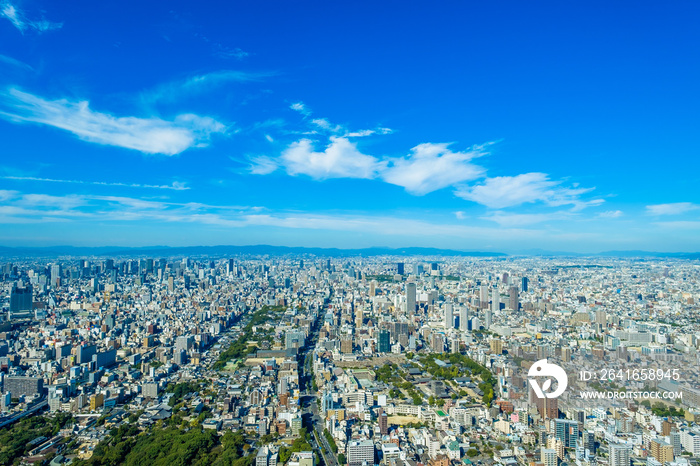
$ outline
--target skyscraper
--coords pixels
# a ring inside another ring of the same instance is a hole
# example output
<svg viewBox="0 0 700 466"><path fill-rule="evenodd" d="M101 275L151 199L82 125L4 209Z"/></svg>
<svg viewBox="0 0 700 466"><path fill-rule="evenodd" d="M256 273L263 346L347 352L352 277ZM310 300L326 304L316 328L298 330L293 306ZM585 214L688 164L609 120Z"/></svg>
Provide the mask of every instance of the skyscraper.
<svg viewBox="0 0 700 466"><path fill-rule="evenodd" d="M54 288L59 286L60 284L61 272L61 265L59 264L52 264L51 269L51 275L50 279L51 287Z"/></svg>
<svg viewBox="0 0 700 466"><path fill-rule="evenodd" d="M378 351L381 353L386 353L390 352L390 333L386 330L381 330L379 333Z"/></svg>
<svg viewBox="0 0 700 466"><path fill-rule="evenodd" d="M500 295L498 290L498 286L495 286L492 291L491 304L491 309L494 313L500 309Z"/></svg>
<svg viewBox="0 0 700 466"><path fill-rule="evenodd" d="M398 262L397 265L397 274L402 275L404 275L405 270L403 262Z"/></svg>
<svg viewBox="0 0 700 466"><path fill-rule="evenodd" d="M454 326L453 303L449 302L445 304L444 309L444 325L445 329L455 328L454 327Z"/></svg>
<svg viewBox="0 0 700 466"><path fill-rule="evenodd" d="M578 440L579 428L578 422L574 420L556 419L555 422L555 437L561 440L565 448L576 448Z"/></svg>
<svg viewBox="0 0 700 466"><path fill-rule="evenodd" d="M509 288L509 308L512 310L518 310L519 306L518 291L518 287L516 286L512 286L510 287Z"/></svg>
<svg viewBox="0 0 700 466"><path fill-rule="evenodd" d="M469 311L467 307L463 306L460 310L460 319L459 326L461 331L468 331L469 329Z"/></svg>
<svg viewBox="0 0 700 466"><path fill-rule="evenodd" d="M31 285L27 285L26 287L22 287L15 283L12 288L10 294L10 314L25 311L31 311L33 306L32 295L33 290Z"/></svg>
<svg viewBox="0 0 700 466"><path fill-rule="evenodd" d="M412 317L416 311L416 284L413 282L408 282L406 285L406 302L407 314Z"/></svg>
<svg viewBox="0 0 700 466"><path fill-rule="evenodd" d="M486 285L481 285L480 288L480 308L485 310L488 306L489 299L488 296L488 286Z"/></svg>
<svg viewBox="0 0 700 466"><path fill-rule="evenodd" d="M521 284L521 288L522 292L527 292L528 290L528 286L529 282L527 277L522 277Z"/></svg>

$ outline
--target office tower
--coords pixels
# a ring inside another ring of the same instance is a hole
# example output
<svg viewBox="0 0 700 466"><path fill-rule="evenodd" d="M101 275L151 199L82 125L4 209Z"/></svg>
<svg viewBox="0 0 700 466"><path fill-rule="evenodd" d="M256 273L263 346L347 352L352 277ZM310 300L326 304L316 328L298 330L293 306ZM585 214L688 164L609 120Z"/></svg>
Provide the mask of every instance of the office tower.
<svg viewBox="0 0 700 466"><path fill-rule="evenodd" d="M488 306L489 299L488 296L488 286L486 285L481 285L480 288L480 308L485 310Z"/></svg>
<svg viewBox="0 0 700 466"><path fill-rule="evenodd" d="M454 328L453 303L446 303L444 307L444 324L443 324L446 330L447 329Z"/></svg>
<svg viewBox="0 0 700 466"><path fill-rule="evenodd" d="M169 278L168 276L167 288L168 286L168 291L172 293L174 290L174 277L170 276Z"/></svg>
<svg viewBox="0 0 700 466"><path fill-rule="evenodd" d="M51 267L51 272L50 283L52 288L56 288L56 287L60 286L61 272L61 265L59 264L53 264Z"/></svg>
<svg viewBox="0 0 700 466"><path fill-rule="evenodd" d="M387 435L388 433L388 417L386 413L382 412L379 414L378 421L381 435Z"/></svg>
<svg viewBox="0 0 700 466"><path fill-rule="evenodd" d="M529 281L527 277L522 277L521 284L521 288L522 292L528 292L528 289Z"/></svg>
<svg viewBox="0 0 700 466"><path fill-rule="evenodd" d="M374 297L376 294L376 288L378 284L379 283L375 280L373 280L370 282L369 289L369 297Z"/></svg>
<svg viewBox="0 0 700 466"><path fill-rule="evenodd" d="M391 351L390 346L390 333L386 330L381 330L379 333L378 352L383 353L387 353Z"/></svg>
<svg viewBox="0 0 700 466"><path fill-rule="evenodd" d="M583 435L583 444L584 448L590 452L590 454L595 454L596 450L595 437L594 432L590 431L585 431Z"/></svg>
<svg viewBox="0 0 700 466"><path fill-rule="evenodd" d="M402 275L404 275L405 270L404 263L402 262L398 262L397 265L397 274Z"/></svg>
<svg viewBox="0 0 700 466"><path fill-rule="evenodd" d="M630 466L630 457L631 447L627 445L623 444L611 444L609 447L609 457L608 466Z"/></svg>
<svg viewBox="0 0 700 466"><path fill-rule="evenodd" d="M469 314L468 307L464 306L460 308L460 318L459 327L461 331L468 331L469 327Z"/></svg>
<svg viewBox="0 0 700 466"><path fill-rule="evenodd" d="M353 352L353 337L350 335L343 335L340 339L341 343L341 347L340 349L341 353L349 354Z"/></svg>
<svg viewBox="0 0 700 466"><path fill-rule="evenodd" d="M578 422L574 420L556 419L555 422L555 437L561 440L565 448L576 448L578 440L579 428Z"/></svg>
<svg viewBox="0 0 700 466"><path fill-rule="evenodd" d="M432 341L431 347L433 351L437 353L444 353L445 341L445 336L440 333L434 333L431 335Z"/></svg>
<svg viewBox="0 0 700 466"><path fill-rule="evenodd" d="M10 293L10 314L25 311L31 311L33 306L33 300L32 295L33 289L31 285L24 287L14 284Z"/></svg>
<svg viewBox="0 0 700 466"><path fill-rule="evenodd" d="M408 316L413 316L416 311L416 284L413 282L408 282L406 285L406 296L407 312Z"/></svg>
<svg viewBox="0 0 700 466"><path fill-rule="evenodd" d="M175 345L175 350L180 350L189 351L192 347L194 343L194 339L190 334L185 336L181 336L177 337Z"/></svg>
<svg viewBox="0 0 700 466"><path fill-rule="evenodd" d="M518 310L519 306L518 294L518 290L517 286L511 286L509 289L509 308L512 310Z"/></svg>
<svg viewBox="0 0 700 466"><path fill-rule="evenodd" d="M4 379L4 391L11 393L12 397L18 397L22 395L31 396L43 394L44 389L43 382L43 378L39 377L9 376Z"/></svg>
<svg viewBox="0 0 700 466"><path fill-rule="evenodd" d="M374 443L370 440L364 440L362 441L352 441L348 444L347 451L348 452L347 459L349 466L362 466L364 462L368 465L374 464Z"/></svg>
<svg viewBox="0 0 700 466"><path fill-rule="evenodd" d="M492 291L491 304L491 309L494 313L500 309L500 295L498 290L498 286L495 286Z"/></svg>
<svg viewBox="0 0 700 466"><path fill-rule="evenodd" d="M484 311L484 326L486 330L489 330L492 324L493 314L491 310L488 310Z"/></svg>
<svg viewBox="0 0 700 466"><path fill-rule="evenodd" d="M558 463L556 450L552 449L544 448L544 446L541 450L541 455L540 462L545 466L557 466L557 462Z"/></svg>

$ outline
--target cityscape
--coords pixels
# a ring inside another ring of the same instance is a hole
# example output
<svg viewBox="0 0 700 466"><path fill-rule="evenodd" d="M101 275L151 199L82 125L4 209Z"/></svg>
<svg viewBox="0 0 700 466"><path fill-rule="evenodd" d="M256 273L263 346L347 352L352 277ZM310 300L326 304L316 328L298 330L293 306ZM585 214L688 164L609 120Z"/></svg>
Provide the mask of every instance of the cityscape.
<svg viewBox="0 0 700 466"><path fill-rule="evenodd" d="M0 466L700 466L700 60L700 2L422 1L113 1L0 0Z"/></svg>
<svg viewBox="0 0 700 466"><path fill-rule="evenodd" d="M611 466L695 464L700 456L699 328L700 266L696 260L620 258L320 256L306 255L222 258L74 258L17 260L3 263L2 384L2 462L97 464L157 464L163 460L189 464L322 465L508 465L607 464ZM528 370L543 359L563 367L569 377L568 390L558 398L538 397L528 383ZM644 391L654 396L587 400L581 389L616 392ZM678 392L680 397L667 399L662 394Z"/></svg>

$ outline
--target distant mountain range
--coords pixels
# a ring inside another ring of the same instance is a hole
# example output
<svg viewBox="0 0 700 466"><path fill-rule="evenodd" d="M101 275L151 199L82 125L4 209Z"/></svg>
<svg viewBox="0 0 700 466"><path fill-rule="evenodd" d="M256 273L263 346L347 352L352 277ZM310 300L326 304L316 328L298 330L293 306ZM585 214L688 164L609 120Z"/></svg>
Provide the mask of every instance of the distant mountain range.
<svg viewBox="0 0 700 466"><path fill-rule="evenodd" d="M449 249L416 247L396 248L378 247L354 249L293 247L265 245L248 245L244 246L226 245L217 246L199 246L171 247L165 246L131 247L106 246L98 247L55 246L47 247L8 247L0 246L0 257L47 257L70 256L80 257L95 256L147 256L151 257L188 256L206 256L219 257L237 255L309 255L330 257L331 256L378 256L382 255L405 256L439 256L484 257L527 256L570 257L677 258L682 259L700 259L700 252L691 253L655 252L634 250L630 251L611 251L589 254L534 249L515 251L509 254L489 251L465 251Z"/></svg>
<svg viewBox="0 0 700 466"><path fill-rule="evenodd" d="M305 254L319 256L374 256L385 255L408 256L465 256L488 257L505 257L505 253L498 252L462 251L446 249L417 247L397 248L379 247L356 249L322 248L294 247L263 245L236 246L232 245L222 245L218 246L197 246L175 247L162 246L142 247L86 247L64 246L42 247L8 247L0 246L0 257L46 257L69 256L168 256L211 256L215 257L245 254L250 255L301 255Z"/></svg>

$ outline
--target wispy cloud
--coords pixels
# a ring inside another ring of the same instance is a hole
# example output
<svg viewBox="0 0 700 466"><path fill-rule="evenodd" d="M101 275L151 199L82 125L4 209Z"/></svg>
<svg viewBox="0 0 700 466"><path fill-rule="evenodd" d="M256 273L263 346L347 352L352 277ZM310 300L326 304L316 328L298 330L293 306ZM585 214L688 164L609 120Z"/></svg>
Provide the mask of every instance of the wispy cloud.
<svg viewBox="0 0 700 466"><path fill-rule="evenodd" d="M249 53L237 47L231 48L218 43L214 45L214 56L221 58L228 59L234 59L241 60L249 56Z"/></svg>
<svg viewBox="0 0 700 466"><path fill-rule="evenodd" d="M158 118L119 117L91 110L87 101L78 101L74 102L64 99L50 101L34 95L11 88L0 96L0 117L13 122L29 122L47 125L68 131L85 141L131 149L150 154L176 155L190 148L208 146L212 134L225 133L227 129L225 125L209 117L204 117L193 114L178 115L174 120L168 121Z"/></svg>
<svg viewBox="0 0 700 466"><path fill-rule="evenodd" d="M212 225L229 228L260 227L271 227L288 229L311 230L373 232L380 235L433 238L437 235L458 238L468 237L489 240L512 237L525 238L540 238L543 232L535 230L481 227L458 224L431 222L409 218L379 215L375 216L339 213L268 211L259 207L241 206L217 206L195 203L180 203L116 196L75 195L57 196L38 194L25 194L14 191L0 192L0 224L43 222L128 222L154 222L158 224L174 223Z"/></svg>
<svg viewBox="0 0 700 466"><path fill-rule="evenodd" d="M41 19L29 19L26 14L8 1L4 0L0 0L0 18L4 18L11 22L19 31L23 33L27 31L35 31L39 33L61 28L62 27L62 23L51 22L43 18Z"/></svg>
<svg viewBox="0 0 700 466"><path fill-rule="evenodd" d="M181 191L190 189L185 183L176 181L169 185L158 185L133 183L111 182L95 181L73 180L69 180L45 178L25 176L0 176L1 179L20 181L29 181L46 182L72 184L119 187L140 188L160 189Z"/></svg>
<svg viewBox="0 0 700 466"><path fill-rule="evenodd" d="M273 172L278 169L278 164L275 160L270 157L266 156L259 156L251 158L250 162L249 173L259 175L265 175L269 174Z"/></svg>
<svg viewBox="0 0 700 466"><path fill-rule="evenodd" d="M695 204L688 202L681 202L677 203L673 203L650 205L646 205L647 214L654 215L677 215L686 213L700 208L700 205Z"/></svg>
<svg viewBox="0 0 700 466"><path fill-rule="evenodd" d="M412 148L410 154L405 158L388 159L389 165L383 170L382 175L383 180L391 184L402 186L411 194L422 195L462 182L474 180L480 178L486 172L483 168L469 162L473 159L485 155L484 146L476 146L464 152L454 152L449 149L449 143L425 143Z"/></svg>
<svg viewBox="0 0 700 466"><path fill-rule="evenodd" d="M221 70L214 72L196 75L166 83L141 93L140 98L144 104L151 104L159 102L172 102L186 97L190 97L213 91L231 83L259 82L277 74L273 72L251 72L235 70Z"/></svg>
<svg viewBox="0 0 700 466"><path fill-rule="evenodd" d="M562 211L547 213L513 213L501 211L495 211L486 216L480 218L491 221L492 221L504 227L518 227L551 221L569 219L576 214L566 211Z"/></svg>
<svg viewBox="0 0 700 466"><path fill-rule="evenodd" d="M291 109L305 116L307 116L311 115L311 112L306 106L303 102L295 102L290 105L290 109Z"/></svg>
<svg viewBox="0 0 700 466"><path fill-rule="evenodd" d="M618 218L624 215L624 213L620 210L616 210L612 211L608 211L602 212L598 215L598 217L605 218Z"/></svg>
<svg viewBox="0 0 700 466"><path fill-rule="evenodd" d="M585 201L581 199L581 195L590 192L594 188L569 188L561 186L562 182L550 180L548 175L544 173L533 172L514 176L505 176L488 178L482 183L475 186L461 186L454 192L458 197L478 203L491 208L499 209L521 205L527 203L541 202L550 206L557 206L571 205L573 210L580 210L586 207L601 205L605 200L597 199Z"/></svg>
<svg viewBox="0 0 700 466"><path fill-rule="evenodd" d="M25 70L31 71L34 69L30 65L8 56L0 54L0 62Z"/></svg>

